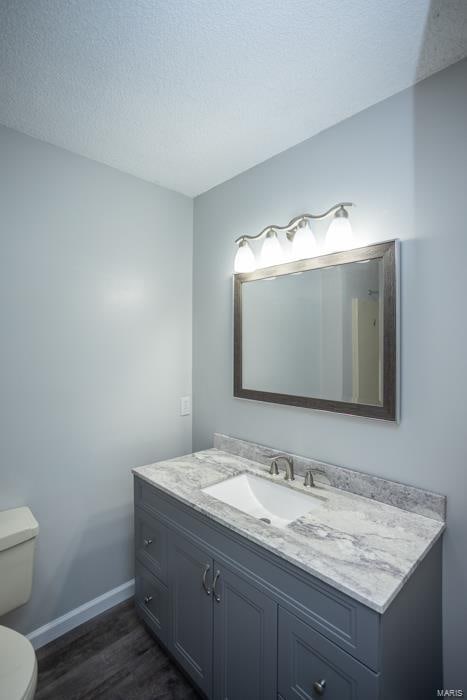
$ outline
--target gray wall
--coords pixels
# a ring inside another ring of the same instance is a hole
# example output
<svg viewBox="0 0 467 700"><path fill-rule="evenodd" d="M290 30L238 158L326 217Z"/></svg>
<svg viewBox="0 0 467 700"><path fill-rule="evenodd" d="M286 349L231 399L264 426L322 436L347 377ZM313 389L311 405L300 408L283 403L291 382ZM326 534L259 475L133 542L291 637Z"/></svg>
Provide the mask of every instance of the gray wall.
<svg viewBox="0 0 467 700"><path fill-rule="evenodd" d="M32 600L1 621L26 632L132 578L132 494L131 467L191 450L191 417L179 417L179 396L191 393L192 200L102 165L0 127L0 410L0 510L28 503L41 525Z"/></svg>
<svg viewBox="0 0 467 700"><path fill-rule="evenodd" d="M465 435L467 416L467 323L464 304L467 296L467 236L465 211L467 147L467 62L463 62L361 113L198 197L195 201L194 280L194 449L210 446L215 430L384 476L447 494L449 515L444 547L444 635L446 686L450 688L467 687L467 543L467 445ZM400 426L356 418L236 399L232 397L232 271L235 252L234 239L242 233L254 234L270 223L283 224L302 211L322 211L340 200L354 201L358 205L352 213L355 231L361 244L400 237L402 243L402 421Z"/></svg>

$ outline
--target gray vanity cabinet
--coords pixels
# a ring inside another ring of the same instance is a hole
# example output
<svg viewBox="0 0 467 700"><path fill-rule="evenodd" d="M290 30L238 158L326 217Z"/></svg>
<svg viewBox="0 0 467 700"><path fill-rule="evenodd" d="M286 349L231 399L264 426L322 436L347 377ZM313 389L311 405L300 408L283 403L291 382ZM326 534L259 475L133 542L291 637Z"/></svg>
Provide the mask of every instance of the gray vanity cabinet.
<svg viewBox="0 0 467 700"><path fill-rule="evenodd" d="M136 605L141 617L197 686L209 700L320 700L405 700L434 697L438 688L442 688L441 647L441 541L437 543L418 566L384 614L380 614L329 586L251 541L141 479L135 478Z"/></svg>
<svg viewBox="0 0 467 700"><path fill-rule="evenodd" d="M273 600L255 587L243 576L239 575L227 566L215 561L214 566L216 585L213 591L214 607L214 698L225 700L269 700L276 697L276 675L273 671L276 665L277 651L277 605Z"/></svg>
<svg viewBox="0 0 467 700"><path fill-rule="evenodd" d="M202 549L189 540L170 531L169 538L168 563L168 575L170 602L170 615L169 648L178 662L207 696L211 698L212 686L213 610L210 584L213 564L211 557Z"/></svg>

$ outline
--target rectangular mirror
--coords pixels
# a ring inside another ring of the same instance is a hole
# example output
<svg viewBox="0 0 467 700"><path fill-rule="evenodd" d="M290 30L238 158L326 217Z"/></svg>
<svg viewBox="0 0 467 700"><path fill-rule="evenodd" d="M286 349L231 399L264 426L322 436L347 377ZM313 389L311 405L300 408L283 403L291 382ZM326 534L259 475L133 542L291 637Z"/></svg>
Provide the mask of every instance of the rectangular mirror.
<svg viewBox="0 0 467 700"><path fill-rule="evenodd" d="M397 421L397 241L392 241L348 251L308 259L235 275L234 280L234 395L238 397Z"/></svg>

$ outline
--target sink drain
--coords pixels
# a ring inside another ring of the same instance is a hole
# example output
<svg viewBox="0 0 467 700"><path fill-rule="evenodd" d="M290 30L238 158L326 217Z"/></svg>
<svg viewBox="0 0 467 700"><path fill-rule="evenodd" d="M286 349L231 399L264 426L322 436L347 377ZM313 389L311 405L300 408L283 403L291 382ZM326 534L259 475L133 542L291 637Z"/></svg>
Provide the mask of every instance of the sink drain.
<svg viewBox="0 0 467 700"><path fill-rule="evenodd" d="M271 520L269 518L265 517L261 517L260 520L268 524L271 524Z"/></svg>

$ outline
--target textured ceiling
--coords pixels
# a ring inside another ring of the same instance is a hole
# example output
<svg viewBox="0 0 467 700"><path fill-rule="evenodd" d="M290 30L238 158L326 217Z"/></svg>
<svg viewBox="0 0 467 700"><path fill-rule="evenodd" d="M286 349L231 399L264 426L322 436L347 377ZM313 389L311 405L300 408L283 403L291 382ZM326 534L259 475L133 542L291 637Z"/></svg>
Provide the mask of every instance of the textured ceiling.
<svg viewBox="0 0 467 700"><path fill-rule="evenodd" d="M467 0L216 0L0 0L0 123L138 176L194 196L347 117L407 87L467 55Z"/></svg>

